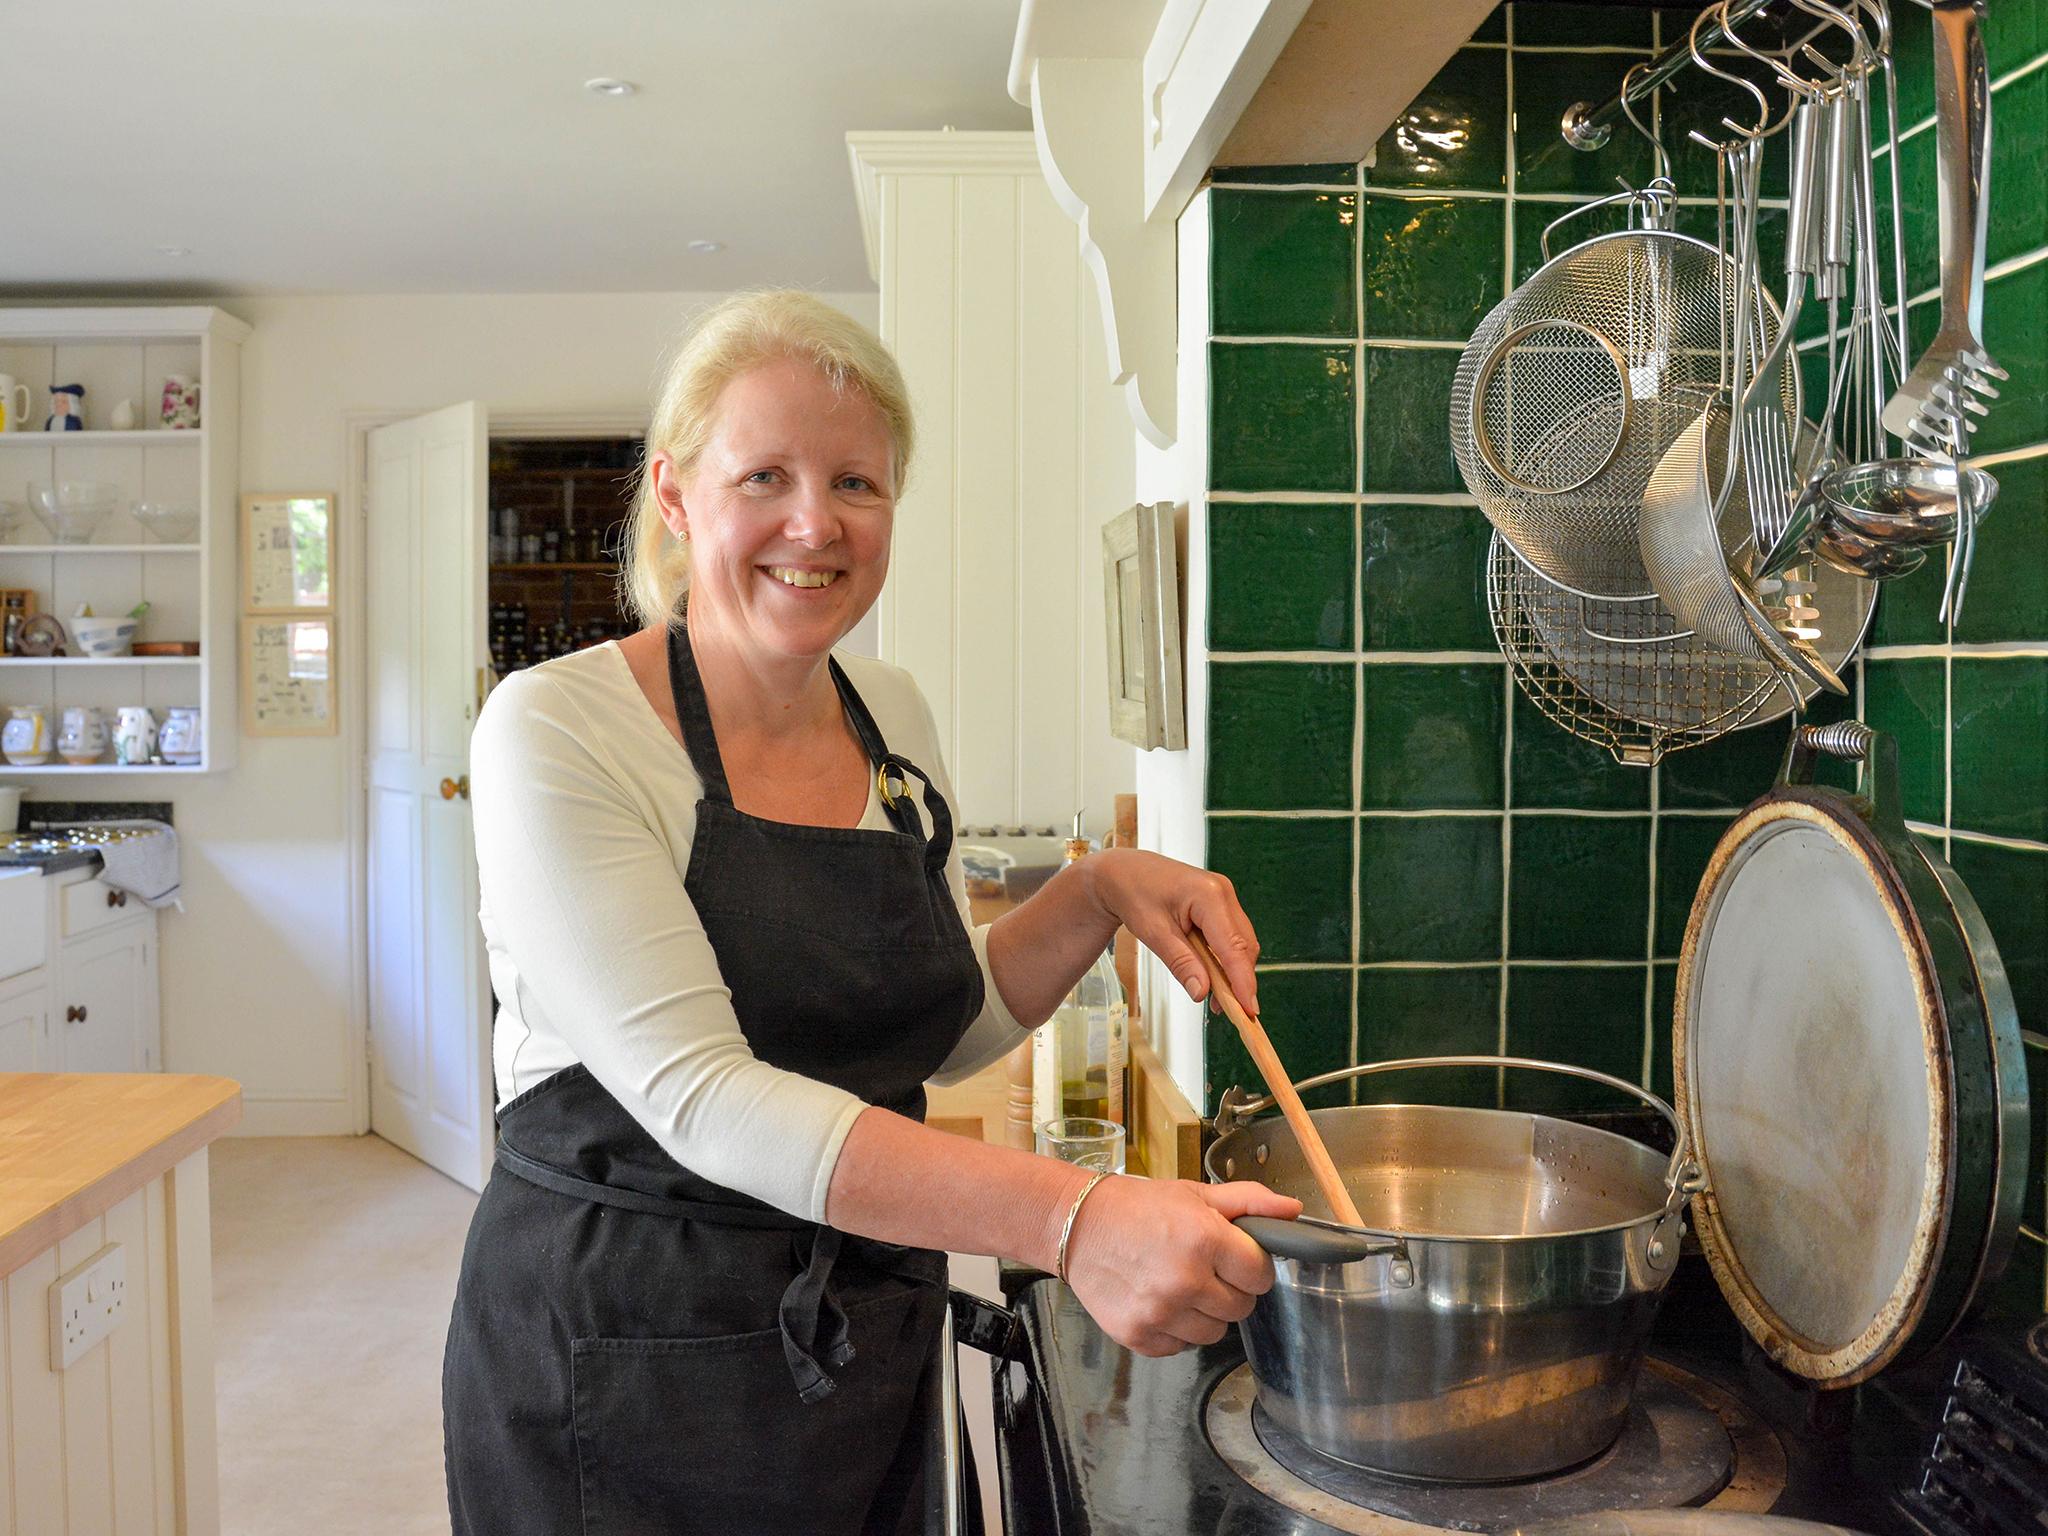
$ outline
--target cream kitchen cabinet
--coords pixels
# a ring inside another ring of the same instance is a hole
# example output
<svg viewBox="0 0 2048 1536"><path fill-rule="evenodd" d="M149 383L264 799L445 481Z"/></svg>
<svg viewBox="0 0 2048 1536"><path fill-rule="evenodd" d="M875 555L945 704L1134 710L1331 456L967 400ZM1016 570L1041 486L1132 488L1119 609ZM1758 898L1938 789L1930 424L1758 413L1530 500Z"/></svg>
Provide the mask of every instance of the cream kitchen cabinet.
<svg viewBox="0 0 2048 1536"><path fill-rule="evenodd" d="M48 1071L48 989L44 972L41 968L0 983L0 1073Z"/></svg>
<svg viewBox="0 0 2048 1536"><path fill-rule="evenodd" d="M154 912L126 892L117 891L85 870L62 872L51 881L51 931L56 940L50 989L50 1036L53 1048L47 1069L68 1072L131 1072L159 1070L161 1062L157 961L157 922Z"/></svg>
<svg viewBox="0 0 2048 1536"><path fill-rule="evenodd" d="M0 1071L91 1072L151 1072L161 1068L156 915L132 896L113 889L84 868L49 875L17 874L3 882L8 903L30 919L11 925L16 936L32 928L38 937L34 950L17 942L2 962L14 972L0 982Z"/></svg>

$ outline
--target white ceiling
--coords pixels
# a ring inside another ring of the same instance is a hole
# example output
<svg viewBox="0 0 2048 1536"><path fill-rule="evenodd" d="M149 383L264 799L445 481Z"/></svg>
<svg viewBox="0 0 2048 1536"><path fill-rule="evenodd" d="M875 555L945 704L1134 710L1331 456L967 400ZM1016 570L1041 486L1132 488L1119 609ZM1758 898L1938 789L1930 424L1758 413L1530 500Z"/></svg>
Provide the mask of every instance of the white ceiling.
<svg viewBox="0 0 2048 1536"><path fill-rule="evenodd" d="M0 294L168 296L260 292L716 291L763 282L844 291L870 288L843 136L850 129L1029 127L1004 88L1017 0L146 0L4 0L0 23ZM625 77L641 88L626 100L603 100L582 88L591 76ZM686 241L722 240L717 254L690 254Z"/></svg>

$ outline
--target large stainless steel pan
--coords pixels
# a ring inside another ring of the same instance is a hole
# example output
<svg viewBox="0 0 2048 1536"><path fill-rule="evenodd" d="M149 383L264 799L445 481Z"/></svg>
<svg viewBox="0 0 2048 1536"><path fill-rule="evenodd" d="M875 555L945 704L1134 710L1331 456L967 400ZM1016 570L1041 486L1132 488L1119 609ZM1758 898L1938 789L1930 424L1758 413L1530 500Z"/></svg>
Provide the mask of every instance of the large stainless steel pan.
<svg viewBox="0 0 2048 1536"><path fill-rule="evenodd" d="M1299 1089L1395 1070L1449 1066L1532 1069L1596 1081L1650 1106L1671 1126L1678 1145L1671 1157L1612 1132L1531 1112L1409 1104L1360 1105L1311 1113L1366 1222L1357 1228L1334 1224L1285 1121L1247 1118L1271 1104L1230 1089L1217 1111L1218 1136L1203 1164L1211 1180L1251 1179L1304 1201L1302 1221L1240 1220L1275 1256L1277 1282L1240 1326L1263 1413L1314 1450L1338 1461L1398 1475L1457 1481L1504 1481L1552 1473L1602 1453L1623 1429L1645 1342L1679 1249L1684 1201L1696 1186L1683 1128L1671 1107L1633 1084L1587 1069L1508 1057L1450 1056L1377 1063L1306 1080Z"/></svg>

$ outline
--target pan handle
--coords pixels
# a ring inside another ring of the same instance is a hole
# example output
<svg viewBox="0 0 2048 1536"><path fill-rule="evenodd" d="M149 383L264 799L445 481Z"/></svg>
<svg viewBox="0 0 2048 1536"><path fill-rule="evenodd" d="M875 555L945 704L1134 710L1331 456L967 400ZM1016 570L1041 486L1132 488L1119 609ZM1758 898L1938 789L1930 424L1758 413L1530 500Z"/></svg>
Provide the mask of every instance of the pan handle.
<svg viewBox="0 0 2048 1536"><path fill-rule="evenodd" d="M1803 724L1794 727L1779 777L1781 785L1811 786L1821 756L1866 764L1865 795L1870 805L1869 822L1881 833L1905 837L1906 830L1899 787L1897 743L1893 737L1853 719L1822 726Z"/></svg>
<svg viewBox="0 0 2048 1536"><path fill-rule="evenodd" d="M1343 1265L1374 1257L1389 1257L1395 1262L1394 1284L1412 1284L1412 1267L1405 1238L1395 1235L1383 1235L1307 1217L1284 1219L1246 1215L1235 1219L1233 1223L1273 1256L1313 1264Z"/></svg>
<svg viewBox="0 0 2048 1536"><path fill-rule="evenodd" d="M1489 1055L1450 1055L1409 1058L1362 1065L1322 1074L1294 1084L1298 1093L1341 1081L1393 1071L1450 1067L1484 1067L1517 1068L1567 1075L1600 1084L1634 1098L1660 1115L1671 1128L1675 1141L1665 1180L1667 1191L1666 1215L1674 1213L1687 1197L1703 1188L1700 1172L1692 1158L1686 1128L1675 1111L1666 1101L1633 1083L1590 1068L1525 1058ZM1226 1134L1273 1104L1272 1097L1240 1098L1234 1088L1221 1101L1215 1121L1219 1134Z"/></svg>

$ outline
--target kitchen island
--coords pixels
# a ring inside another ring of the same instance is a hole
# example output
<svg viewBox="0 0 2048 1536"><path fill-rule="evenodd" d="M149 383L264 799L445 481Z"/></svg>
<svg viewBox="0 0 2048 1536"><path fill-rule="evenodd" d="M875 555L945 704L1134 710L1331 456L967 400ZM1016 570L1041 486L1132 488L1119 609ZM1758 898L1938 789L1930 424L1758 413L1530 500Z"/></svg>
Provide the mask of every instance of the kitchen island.
<svg viewBox="0 0 2048 1536"><path fill-rule="evenodd" d="M241 1118L241 1087L225 1079L192 1075L0 1073L0 1319L0 1434L11 1470L0 1505L0 1534L58 1536L87 1531L211 1534L219 1527L213 1381L208 1146Z"/></svg>

